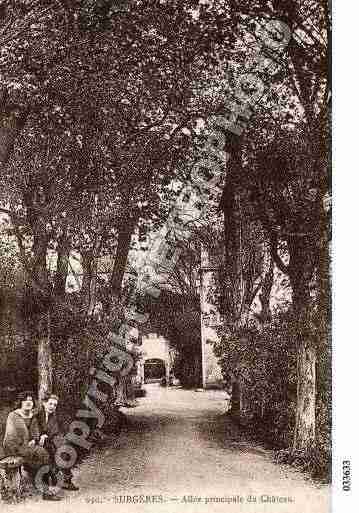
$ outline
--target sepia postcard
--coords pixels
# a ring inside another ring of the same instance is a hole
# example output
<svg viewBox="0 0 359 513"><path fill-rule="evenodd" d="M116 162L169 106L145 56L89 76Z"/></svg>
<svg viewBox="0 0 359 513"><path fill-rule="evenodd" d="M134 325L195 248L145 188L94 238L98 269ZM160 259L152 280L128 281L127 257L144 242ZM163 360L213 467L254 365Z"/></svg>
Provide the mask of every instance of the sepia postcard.
<svg viewBox="0 0 359 513"><path fill-rule="evenodd" d="M187 513L329 513L332 509L332 472L339 476L338 496L352 497L352 453L337 452L339 460L332 466L332 200L331 160L332 80L331 70L332 10L328 0L0 0L0 512L119 513Z"/></svg>

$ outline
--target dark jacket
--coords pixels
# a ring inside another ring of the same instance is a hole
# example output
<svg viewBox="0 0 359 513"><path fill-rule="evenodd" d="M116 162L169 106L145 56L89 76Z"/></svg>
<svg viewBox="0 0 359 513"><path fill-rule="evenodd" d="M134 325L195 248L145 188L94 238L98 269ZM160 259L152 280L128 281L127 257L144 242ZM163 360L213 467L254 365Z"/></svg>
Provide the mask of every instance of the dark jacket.
<svg viewBox="0 0 359 513"><path fill-rule="evenodd" d="M46 415L45 410L42 405L37 412L37 417L40 433L40 435L47 434L50 440L56 436L62 434L59 422L57 417L56 412L49 415L47 424L46 421Z"/></svg>
<svg viewBox="0 0 359 513"><path fill-rule="evenodd" d="M50 455L52 465L55 465L56 444L54 438L58 436L63 437L64 433L62 426L59 421L57 417L56 412L49 415L47 423L46 422L46 414L45 409L42 405L38 410L36 415L39 427L40 435L44 434L48 435L48 440L46 440L44 446ZM65 480L71 480L72 474L70 469L62 469L64 476ZM63 443L66 443L65 438Z"/></svg>

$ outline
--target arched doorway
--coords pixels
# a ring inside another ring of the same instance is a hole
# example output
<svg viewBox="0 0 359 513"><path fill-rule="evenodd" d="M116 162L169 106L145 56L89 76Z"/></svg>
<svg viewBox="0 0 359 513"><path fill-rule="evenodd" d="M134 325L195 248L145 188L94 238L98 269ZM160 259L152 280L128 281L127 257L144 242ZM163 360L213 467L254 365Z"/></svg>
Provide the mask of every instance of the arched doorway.
<svg viewBox="0 0 359 513"><path fill-rule="evenodd" d="M144 383L152 383L161 381L162 378L166 376L166 368L164 360L157 358L153 358L145 361L144 366Z"/></svg>

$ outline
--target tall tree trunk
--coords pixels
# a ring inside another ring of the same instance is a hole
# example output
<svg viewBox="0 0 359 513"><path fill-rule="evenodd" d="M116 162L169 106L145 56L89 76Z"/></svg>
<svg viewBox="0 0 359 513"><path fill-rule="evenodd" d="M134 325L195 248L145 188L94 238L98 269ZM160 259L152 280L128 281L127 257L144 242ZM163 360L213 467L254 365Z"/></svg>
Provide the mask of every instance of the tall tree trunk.
<svg viewBox="0 0 359 513"><path fill-rule="evenodd" d="M234 332L238 332L247 327L251 307L257 291L255 283L261 274L261 268L259 271L258 263L260 256L263 251L263 243L264 239L263 230L259 233L259 224L253 218L246 186L242 182L242 156L238 138L230 135L227 142L227 149L231 155L227 164L226 185L221 207L224 213L225 241L228 296L228 302L227 320L232 325ZM231 411L238 416L246 398L246 392L241 385L240 375L232 378ZM258 230L258 241L255 235Z"/></svg>
<svg viewBox="0 0 359 513"><path fill-rule="evenodd" d="M19 134L24 126L27 118L28 113L18 113L14 111L12 112L6 111L6 107L3 105L2 98L0 98L0 165L4 165L9 159L13 149L16 138Z"/></svg>
<svg viewBox="0 0 359 513"><path fill-rule="evenodd" d="M90 310L91 301L93 289L92 285L94 276L94 259L93 250L87 251L81 251L82 276L81 295L82 304L89 310Z"/></svg>
<svg viewBox="0 0 359 513"><path fill-rule="evenodd" d="M241 227L239 199L232 190L228 194L226 204L224 210L225 236L227 287L227 304L228 310L226 313L227 322L235 329L240 327L241 319L242 293L243 280L242 279L242 266L240 246L241 242ZM242 392L240 384L240 380L238 376L232 376L231 403L231 413L239 417L241 413L241 400Z"/></svg>
<svg viewBox="0 0 359 513"><path fill-rule="evenodd" d="M233 135L227 138L227 145L230 150L230 159L227 164L226 185L222 201L222 207L224 214L225 246L227 311L225 315L226 320L235 330L241 326L241 313L243 298L242 290L243 286L243 277L242 272L243 268L241 247L242 243L242 213L241 208L240 195L236 193L236 172L241 166L241 154L238 148L237 142ZM237 415L241 415L242 393L239 376L232 376L231 403L230 413Z"/></svg>
<svg viewBox="0 0 359 513"><path fill-rule="evenodd" d="M297 351L297 396L296 417L295 430L293 442L293 449L297 449L306 451L313 446L315 439L315 429L316 419L315 415L316 403L316 348L310 339L299 340Z"/></svg>
<svg viewBox="0 0 359 513"><path fill-rule="evenodd" d="M231 408L230 413L234 415L240 415L242 412L242 388L240 384L240 379L236 377L233 381L232 385L231 396Z"/></svg>
<svg viewBox="0 0 359 513"><path fill-rule="evenodd" d="M70 253L68 245L65 240L59 243L57 254L57 266L56 270L54 288L54 292L57 297L62 298L65 296L69 264L69 257Z"/></svg>
<svg viewBox="0 0 359 513"><path fill-rule="evenodd" d="M315 336L309 314L312 307L312 302L310 294L310 284L313 277L313 268L315 248L303 241L297 241L293 244L289 242L290 256L290 278L292 287L293 309L297 325L297 397L295 430L293 440L293 449L307 451L312 447L315 441L316 415L316 349Z"/></svg>
<svg viewBox="0 0 359 513"><path fill-rule="evenodd" d="M51 337L51 327L50 310L43 315L39 317L36 324L36 328L38 344L38 397L40 401L43 400L46 393L51 393L53 386L52 358Z"/></svg>
<svg viewBox="0 0 359 513"><path fill-rule="evenodd" d="M64 308L61 306L64 304L66 295L66 287L69 265L69 258L70 252L68 242L64 236L58 243L56 271L54 277L54 300L58 306L58 307L51 309L51 322L49 338L50 341L48 345L57 352L61 348L66 347L67 339L63 328L65 320L64 317ZM55 385L56 387L56 367L53 368Z"/></svg>
<svg viewBox="0 0 359 513"><path fill-rule="evenodd" d="M46 262L48 239L43 223L38 220L36 224L33 247L33 274L35 282L32 287L32 294L34 306L33 317L34 334L37 342L38 352L38 388L39 400L43 399L45 393L52 391L53 378L52 371L51 322L51 285L49 280Z"/></svg>
<svg viewBox="0 0 359 513"><path fill-rule="evenodd" d="M264 325L269 322L271 318L270 301L270 296L273 285L274 273L274 263L269 250L267 253L268 262L267 263L268 267L263 278L261 287L261 291L259 295L259 299L261 304L261 311L259 317L261 324Z"/></svg>
<svg viewBox="0 0 359 513"><path fill-rule="evenodd" d="M131 216L130 219L122 219L117 228L117 247L110 280L110 289L107 304L104 305L104 311L110 312L114 297L118 297L121 295L123 279L127 262L128 254L130 249L131 239L132 235L138 219L138 216ZM128 403L134 395L133 382L131 376L123 376L118 375L118 390L122 392L123 396L121 400ZM127 342L129 339L129 330L126 334Z"/></svg>
<svg viewBox="0 0 359 513"><path fill-rule="evenodd" d="M119 296L121 293L122 287L122 283L127 262L128 255L130 248L131 238L138 219L135 215L130 218L122 221L124 222L120 224L118 228L116 253L110 281L111 294Z"/></svg>
<svg viewBox="0 0 359 513"><path fill-rule="evenodd" d="M227 201L224 210L225 240L226 262L226 268L228 280L227 283L229 288L228 293L228 299L229 301L227 315L233 325L240 326L241 320L241 311L243 296L242 292L243 282L242 270L243 270L241 249L242 235L242 225L240 215L240 198L233 190L228 192Z"/></svg>

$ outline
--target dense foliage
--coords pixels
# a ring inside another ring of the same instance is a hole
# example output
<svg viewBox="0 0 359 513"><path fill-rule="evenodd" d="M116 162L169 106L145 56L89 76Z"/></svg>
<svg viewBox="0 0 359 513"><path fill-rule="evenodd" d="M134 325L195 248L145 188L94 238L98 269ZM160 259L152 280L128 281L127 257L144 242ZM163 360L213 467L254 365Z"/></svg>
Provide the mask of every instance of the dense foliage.
<svg viewBox="0 0 359 513"><path fill-rule="evenodd" d="M122 319L128 291L124 276L132 248L138 264L152 234L164 225L180 186L191 183L190 172L195 161L203 154L205 135L204 120L223 108L223 101L234 98L236 73L252 71L262 78L267 88L242 137L225 132L228 157L220 206L224 216L223 251L226 257L219 276L217 304L225 321L215 348L228 383L232 385L232 409L239 405L240 421L275 447L292 447L299 458L296 443L314 460L313 442L327 454L330 443L330 308L329 277L330 211L326 203L330 196L330 57L331 19L327 0L255 2L223 0L215 2L164 0L102 1L2 0L0 4L0 213L9 219L0 247L1 365L33 359L36 352L53 361L53 387L74 406L85 392L88 370L105 351L107 333L114 318ZM176 373L186 387L200 383L200 312L197 285L200 244L209 242L201 233L196 233L194 247L182 245L182 257L159 299L140 305L151 314L151 327L169 338L178 351ZM274 18L284 21L294 32L277 70L269 79L262 70L261 51L269 60L273 57L259 36L262 23ZM309 347L316 370L315 387L298 368L301 356ZM303 432L299 407L308 397L316 407L307 433ZM289 292L285 308L274 306L270 295L281 279ZM208 196L212 208L203 231L213 235L209 227L221 198ZM8 323L15 317L24 334L12 333ZM19 365L13 380L23 381L25 367ZM75 277L76 287L69 291L68 275ZM74 262L80 262L81 276L72 271ZM237 63L234 72L226 64L235 57ZM51 386L51 376L39 376L47 385Z"/></svg>

